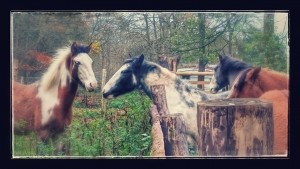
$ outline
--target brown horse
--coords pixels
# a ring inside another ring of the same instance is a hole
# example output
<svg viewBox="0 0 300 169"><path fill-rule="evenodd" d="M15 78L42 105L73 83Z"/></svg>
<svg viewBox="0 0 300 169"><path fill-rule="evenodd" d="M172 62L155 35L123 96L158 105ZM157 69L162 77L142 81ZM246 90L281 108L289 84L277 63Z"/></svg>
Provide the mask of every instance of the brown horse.
<svg viewBox="0 0 300 169"><path fill-rule="evenodd" d="M289 78L286 74L267 69L258 67L260 68L249 68L248 70L241 72L237 78L236 79L232 86L231 91L228 97L233 98L244 98L248 97L253 98L257 98L261 96L263 94L268 91L277 89L280 90L288 89L289 81L288 83Z"/></svg>
<svg viewBox="0 0 300 169"><path fill-rule="evenodd" d="M273 110L274 132L274 139L273 154L278 155L287 154L287 144L288 112L288 101L289 97L288 90L288 76L282 73L266 69L256 68L252 68L248 70L241 73L236 80L236 82L234 83L229 95L230 98L259 98L266 99L272 101L273 105Z"/></svg>
<svg viewBox="0 0 300 169"><path fill-rule="evenodd" d="M14 132L15 134L24 133L31 131L35 131L39 139L46 143L51 139L56 142L59 136L71 122L72 118L72 105L79 84L86 88L87 91L93 91L97 86L97 82L92 67L92 60L89 56L90 46L86 46L80 45L75 42L70 46L58 50L56 56L46 72L42 77L40 81L36 83L28 85L23 85L17 82L13 81L13 109L13 120ZM62 149L62 146L57 144L55 153L59 153Z"/></svg>
<svg viewBox="0 0 300 169"><path fill-rule="evenodd" d="M274 131L274 137L273 154L277 155L286 154L287 154L287 141L288 136L287 132L288 128L288 101L289 97L288 90L272 90L263 94L260 98L263 99L271 100L273 103L273 111Z"/></svg>

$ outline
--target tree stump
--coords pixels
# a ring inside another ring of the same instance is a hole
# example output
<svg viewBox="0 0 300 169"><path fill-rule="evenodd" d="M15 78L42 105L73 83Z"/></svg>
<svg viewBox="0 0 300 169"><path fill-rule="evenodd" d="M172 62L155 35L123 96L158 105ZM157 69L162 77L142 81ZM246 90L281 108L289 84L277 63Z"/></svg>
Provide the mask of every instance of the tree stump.
<svg viewBox="0 0 300 169"><path fill-rule="evenodd" d="M153 85L151 86L150 86L152 93L152 98L153 102L157 107L158 112L160 116L169 114L168 105L167 107L167 102L166 98L165 89L164 85Z"/></svg>
<svg viewBox="0 0 300 169"><path fill-rule="evenodd" d="M163 135L160 122L160 117L158 113L157 109L155 105L151 105L150 111L151 115L151 119L152 129L151 128L152 143L150 155L153 156L165 156L164 138Z"/></svg>
<svg viewBox="0 0 300 169"><path fill-rule="evenodd" d="M272 103L266 100L258 99L243 98L235 99L224 99L203 101L198 103L197 110L198 110L197 117L198 129L200 137L198 144L199 150L199 154L203 156L239 156L243 157L273 155L273 149L274 134L273 123L273 112Z"/></svg>
<svg viewBox="0 0 300 169"><path fill-rule="evenodd" d="M187 156L189 155L188 148L187 139L185 133L186 135L186 129L185 127L183 115L180 113L176 114L171 114L163 116L160 118L162 119L161 126L164 137L164 141L165 151L166 156Z"/></svg>
<svg viewBox="0 0 300 169"><path fill-rule="evenodd" d="M160 123L161 128L163 135L165 154L167 156L185 156L189 155L188 150L187 142L185 134L186 132L183 116L182 114L170 114L168 109L164 85L153 85L151 87L153 103L156 105L159 116L161 118ZM154 149L157 145L152 145L151 153ZM158 138L153 138L153 141L158 140L160 139ZM159 129L158 127L154 128L154 126L152 126L152 130L154 129ZM152 136L158 136L153 134L152 134ZM153 114L152 110L150 114ZM153 125L156 124L157 123L152 123ZM155 142L151 143L155 144Z"/></svg>

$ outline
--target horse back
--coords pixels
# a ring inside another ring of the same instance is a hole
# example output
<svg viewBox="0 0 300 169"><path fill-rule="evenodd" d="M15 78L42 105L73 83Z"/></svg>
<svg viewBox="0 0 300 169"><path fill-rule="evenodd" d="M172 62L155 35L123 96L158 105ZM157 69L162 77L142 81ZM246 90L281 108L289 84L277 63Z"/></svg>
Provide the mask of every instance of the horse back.
<svg viewBox="0 0 300 169"><path fill-rule="evenodd" d="M266 68L262 69L261 74L259 77L260 78L260 82L264 85L262 86L266 86L266 90L283 90L288 89L289 83L289 76L286 74L275 71L268 69L264 69Z"/></svg>
<svg viewBox="0 0 300 169"><path fill-rule="evenodd" d="M14 124L14 128L16 133L21 132L25 132L33 129L34 125L34 120L36 109L40 106L37 106L38 104L36 97L38 91L37 88L37 84L24 85L20 83L13 81L13 107L12 111L13 111Z"/></svg>

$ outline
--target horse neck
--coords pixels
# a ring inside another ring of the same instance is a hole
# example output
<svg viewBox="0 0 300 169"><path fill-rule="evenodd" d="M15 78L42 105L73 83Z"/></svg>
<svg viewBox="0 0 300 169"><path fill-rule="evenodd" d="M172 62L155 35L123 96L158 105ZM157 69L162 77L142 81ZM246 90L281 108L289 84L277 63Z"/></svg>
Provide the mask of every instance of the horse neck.
<svg viewBox="0 0 300 169"><path fill-rule="evenodd" d="M72 79L71 74L69 69L68 56L64 58L60 58L60 60L56 60L52 63L47 71L41 79L38 90L38 94L37 97L41 99L42 124L48 123L49 118L54 114L61 116L65 116L67 113L70 117L72 103L75 97L78 86L77 82Z"/></svg>
<svg viewBox="0 0 300 169"><path fill-rule="evenodd" d="M193 87L187 84L182 81L173 73L162 67L157 66L155 70L147 72L141 79L141 85L142 89L146 92L149 97L152 98L152 93L150 87L153 85L163 85L165 86L166 98L168 102L169 108L179 104L184 103L184 106L189 107L195 107L197 102L199 101L206 100L207 98L206 94L195 87Z"/></svg>
<svg viewBox="0 0 300 169"><path fill-rule="evenodd" d="M261 69L261 70L258 77L257 76L256 85L259 85L260 89L264 92L271 90L277 89L281 90L286 89L288 89L288 75L274 71L266 69Z"/></svg>

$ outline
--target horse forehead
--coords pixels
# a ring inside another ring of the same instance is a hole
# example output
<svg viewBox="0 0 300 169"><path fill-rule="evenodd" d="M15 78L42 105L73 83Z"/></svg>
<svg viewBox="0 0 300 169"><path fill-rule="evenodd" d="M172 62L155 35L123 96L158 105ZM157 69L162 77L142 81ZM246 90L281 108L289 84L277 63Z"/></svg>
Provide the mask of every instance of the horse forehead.
<svg viewBox="0 0 300 169"><path fill-rule="evenodd" d="M92 63L93 62L89 55L85 53L81 53L79 54L75 57L74 58L73 60L75 61L79 61L85 63Z"/></svg>
<svg viewBox="0 0 300 169"><path fill-rule="evenodd" d="M121 67L118 72L120 72L130 68L130 64L128 63L127 63L122 66Z"/></svg>

